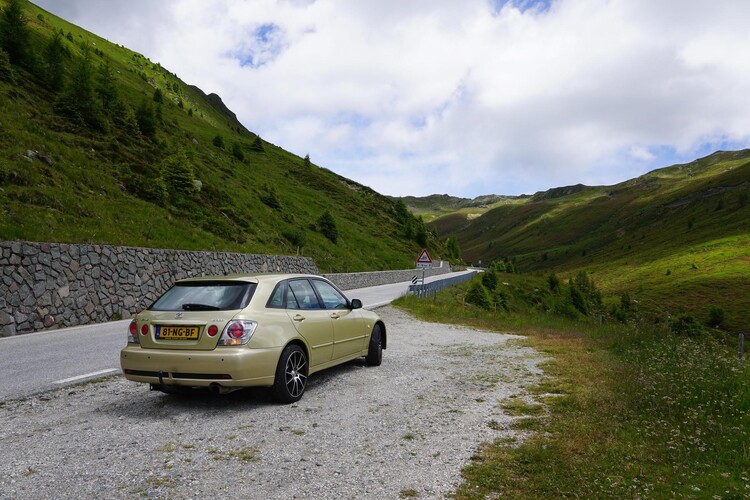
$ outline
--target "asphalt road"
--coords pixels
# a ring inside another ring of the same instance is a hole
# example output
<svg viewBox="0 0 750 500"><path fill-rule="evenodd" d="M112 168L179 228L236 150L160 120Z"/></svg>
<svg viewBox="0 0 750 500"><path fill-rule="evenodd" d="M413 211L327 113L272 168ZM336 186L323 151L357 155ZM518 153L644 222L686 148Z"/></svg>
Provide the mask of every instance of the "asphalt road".
<svg viewBox="0 0 750 500"><path fill-rule="evenodd" d="M4 338L0 338L0 401L18 399L59 387L73 385L120 373L119 352L126 343L126 333L130 319L120 321L53 330ZM370 309L380 307L405 294L411 282L398 283L345 291L346 297L362 299L364 307ZM425 280L429 282L464 274L464 272L440 275Z"/></svg>

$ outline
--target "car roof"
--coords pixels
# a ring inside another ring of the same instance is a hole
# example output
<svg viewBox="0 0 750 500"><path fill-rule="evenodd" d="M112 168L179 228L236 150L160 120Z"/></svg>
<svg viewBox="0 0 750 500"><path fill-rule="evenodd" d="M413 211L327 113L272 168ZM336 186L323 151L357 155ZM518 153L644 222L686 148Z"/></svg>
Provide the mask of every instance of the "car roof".
<svg viewBox="0 0 750 500"><path fill-rule="evenodd" d="M322 278L322 276L310 274L271 273L242 273L238 274L222 275L208 276L192 277L178 280L177 283L188 282L213 281L244 281L256 283L267 282L277 282L285 279L296 278Z"/></svg>

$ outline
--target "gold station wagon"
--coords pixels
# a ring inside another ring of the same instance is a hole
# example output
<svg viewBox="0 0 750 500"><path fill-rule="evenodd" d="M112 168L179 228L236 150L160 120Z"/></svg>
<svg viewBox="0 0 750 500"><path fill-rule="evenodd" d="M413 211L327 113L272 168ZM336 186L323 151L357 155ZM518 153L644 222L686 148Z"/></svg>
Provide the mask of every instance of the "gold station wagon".
<svg viewBox="0 0 750 500"><path fill-rule="evenodd" d="M286 404L297 401L303 396L308 376L318 371L361 357L368 366L380 366L386 343L386 327L376 313L363 309L360 299L350 300L329 281L319 276L309 275L258 274L193 278L178 281L146 310L138 314L129 325L128 343L120 355L122 371L128 380L150 384L150 389L170 393L183 392L192 388L207 388L216 394L253 386L270 387L275 400Z"/></svg>

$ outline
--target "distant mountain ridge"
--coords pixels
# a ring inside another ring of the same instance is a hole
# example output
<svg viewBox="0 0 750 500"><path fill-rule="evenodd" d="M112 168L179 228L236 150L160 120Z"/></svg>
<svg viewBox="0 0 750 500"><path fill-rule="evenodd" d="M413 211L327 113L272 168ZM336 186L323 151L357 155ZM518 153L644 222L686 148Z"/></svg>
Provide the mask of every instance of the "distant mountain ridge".
<svg viewBox="0 0 750 500"><path fill-rule="evenodd" d="M669 166L611 186L572 186L555 188L526 197L499 203L488 209L460 209L441 214L427 225L443 238L456 237L465 260L476 263L512 258L522 270L537 272L556 272L568 276L582 270L592 272L607 292L639 295L672 311L704 310L713 304L731 312L732 324L739 326L741 321L750 321L750 313L745 305L750 301L750 148L738 151L719 151L689 163Z"/></svg>

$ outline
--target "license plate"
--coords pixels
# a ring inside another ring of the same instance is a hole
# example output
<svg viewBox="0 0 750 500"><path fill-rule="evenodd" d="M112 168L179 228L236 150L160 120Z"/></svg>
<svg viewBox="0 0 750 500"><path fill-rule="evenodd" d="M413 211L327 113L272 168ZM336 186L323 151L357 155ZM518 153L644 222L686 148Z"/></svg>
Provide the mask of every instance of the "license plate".
<svg viewBox="0 0 750 500"><path fill-rule="evenodd" d="M199 335L199 327L195 326L157 326L156 331L156 338L161 339L197 339Z"/></svg>

